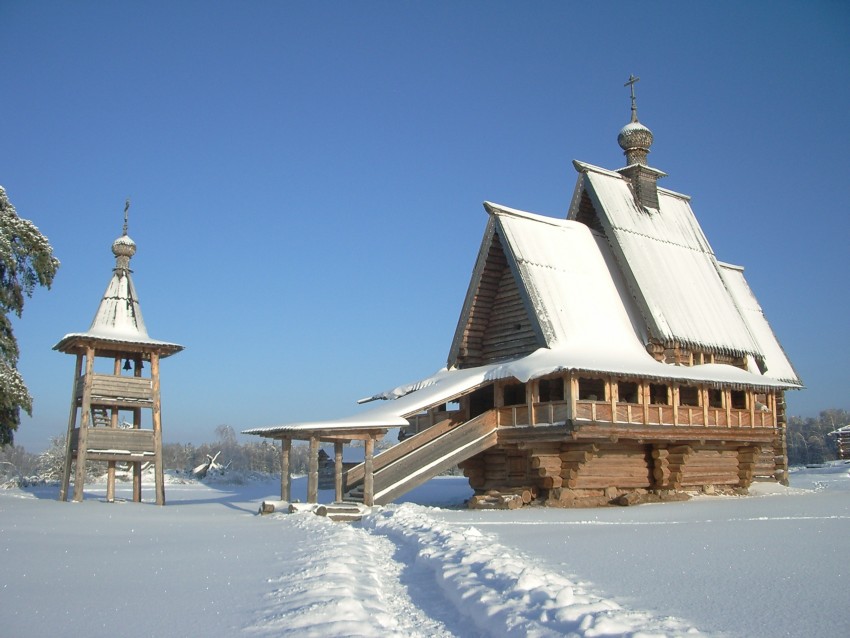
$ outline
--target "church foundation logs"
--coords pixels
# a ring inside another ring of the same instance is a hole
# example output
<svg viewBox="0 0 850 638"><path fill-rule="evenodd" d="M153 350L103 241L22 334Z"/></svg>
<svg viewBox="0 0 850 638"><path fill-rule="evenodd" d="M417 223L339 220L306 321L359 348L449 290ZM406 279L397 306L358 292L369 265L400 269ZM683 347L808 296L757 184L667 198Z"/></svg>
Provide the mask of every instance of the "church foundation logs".
<svg viewBox="0 0 850 638"><path fill-rule="evenodd" d="M773 446L763 449L757 446L718 442L693 441L688 443L666 444L619 441L615 444L608 440L589 442L539 442L493 448L462 462L460 466L476 494L468 503L471 508L513 508L534 503L560 507L582 507L615 504L622 505L683 499L693 492L737 492L748 487L763 472L773 471Z"/></svg>

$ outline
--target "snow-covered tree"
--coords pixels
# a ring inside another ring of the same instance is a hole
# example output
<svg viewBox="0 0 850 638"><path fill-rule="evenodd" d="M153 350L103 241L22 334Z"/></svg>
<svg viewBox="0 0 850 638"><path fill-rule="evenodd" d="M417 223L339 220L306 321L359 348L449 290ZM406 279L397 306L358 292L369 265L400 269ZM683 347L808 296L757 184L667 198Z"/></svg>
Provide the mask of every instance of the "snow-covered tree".
<svg viewBox="0 0 850 638"><path fill-rule="evenodd" d="M51 245L32 222L19 217L14 207L8 199L4 188L0 185L0 447L13 443L14 433L20 423L20 411L22 407L30 415L32 408L32 398L17 368L19 351L9 314L13 312L20 318L23 309L25 296L30 298L36 286L50 287L60 262L54 257Z"/></svg>

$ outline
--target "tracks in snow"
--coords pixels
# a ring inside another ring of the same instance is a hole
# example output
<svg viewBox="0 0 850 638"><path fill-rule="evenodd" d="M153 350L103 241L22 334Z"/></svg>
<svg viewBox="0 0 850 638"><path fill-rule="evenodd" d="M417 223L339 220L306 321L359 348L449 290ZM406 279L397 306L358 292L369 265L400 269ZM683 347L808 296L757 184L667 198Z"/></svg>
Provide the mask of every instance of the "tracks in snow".
<svg viewBox="0 0 850 638"><path fill-rule="evenodd" d="M310 514L282 516L278 520L289 529L286 538L299 538L297 543L278 552L282 576L269 582L272 589L253 625L245 629L250 635L345 636L421 636L425 637L476 636L701 636L694 626L679 619L623 609L617 603L591 593L557 573L547 571L473 527L445 524L430 517L429 508L407 504L380 510L364 518L361 526L336 525Z"/></svg>

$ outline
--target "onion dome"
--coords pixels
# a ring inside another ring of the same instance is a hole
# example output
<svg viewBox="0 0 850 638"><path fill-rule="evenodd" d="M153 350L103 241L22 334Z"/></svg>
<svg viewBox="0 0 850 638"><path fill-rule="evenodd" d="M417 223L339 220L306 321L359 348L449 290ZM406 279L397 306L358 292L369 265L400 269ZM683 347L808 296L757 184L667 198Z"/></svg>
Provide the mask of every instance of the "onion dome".
<svg viewBox="0 0 850 638"><path fill-rule="evenodd" d="M624 86L630 86L631 94L631 121L620 130L617 140L627 159L627 165L641 164L646 165L646 159L653 141L653 134L649 129L638 121L634 85L639 79L632 75Z"/></svg>
<svg viewBox="0 0 850 638"><path fill-rule="evenodd" d="M620 147L622 148L627 159L627 165L638 164L646 164L646 159L653 141L653 134L648 128L635 119L623 127L619 133L617 140Z"/></svg>

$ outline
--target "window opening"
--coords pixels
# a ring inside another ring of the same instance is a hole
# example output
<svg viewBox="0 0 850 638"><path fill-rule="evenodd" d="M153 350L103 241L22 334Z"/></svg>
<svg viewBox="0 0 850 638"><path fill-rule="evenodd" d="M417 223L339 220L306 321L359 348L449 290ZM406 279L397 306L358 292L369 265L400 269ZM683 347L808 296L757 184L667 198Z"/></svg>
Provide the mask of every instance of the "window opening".
<svg viewBox="0 0 850 638"><path fill-rule="evenodd" d="M723 397L723 391L720 389L709 389L708 393L709 401L709 406L713 408L724 408Z"/></svg>
<svg viewBox="0 0 850 638"><path fill-rule="evenodd" d="M621 381L618 384L618 401L624 403L639 404L638 383Z"/></svg>
<svg viewBox="0 0 850 638"><path fill-rule="evenodd" d="M747 392L740 390L731 390L731 407L734 409L747 409Z"/></svg>
<svg viewBox="0 0 850 638"><path fill-rule="evenodd" d="M679 386L679 405L686 406L700 406L699 395L699 388L692 386Z"/></svg>
<svg viewBox="0 0 850 638"><path fill-rule="evenodd" d="M562 377L557 378L543 379L539 379L539 398L540 402L564 401L564 381Z"/></svg>
<svg viewBox="0 0 850 638"><path fill-rule="evenodd" d="M650 384L650 403L657 405L669 405L668 390L668 386L661 384Z"/></svg>
<svg viewBox="0 0 850 638"><path fill-rule="evenodd" d="M603 379L593 378L579 378L578 382L579 388L579 400L600 401L605 401L605 383Z"/></svg>
<svg viewBox="0 0 850 638"><path fill-rule="evenodd" d="M526 403L526 385L523 383L516 383L514 384L508 384L503 387L503 403L505 406L518 405Z"/></svg>

